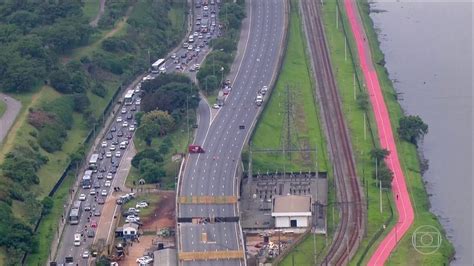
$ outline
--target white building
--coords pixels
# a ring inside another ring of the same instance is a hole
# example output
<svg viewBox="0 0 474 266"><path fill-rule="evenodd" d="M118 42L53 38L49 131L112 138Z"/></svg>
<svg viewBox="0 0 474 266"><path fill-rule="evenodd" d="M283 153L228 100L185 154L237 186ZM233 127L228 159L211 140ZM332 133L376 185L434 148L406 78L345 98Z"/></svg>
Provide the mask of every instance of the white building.
<svg viewBox="0 0 474 266"><path fill-rule="evenodd" d="M311 225L311 219L312 215L311 208L311 196L303 196L289 195L287 196L278 196L274 197L273 201L272 212L272 217L275 217L275 228L301 228L307 227Z"/></svg>
<svg viewBox="0 0 474 266"><path fill-rule="evenodd" d="M133 239L138 237L138 225L134 223L127 223L123 225L123 237L126 238Z"/></svg>

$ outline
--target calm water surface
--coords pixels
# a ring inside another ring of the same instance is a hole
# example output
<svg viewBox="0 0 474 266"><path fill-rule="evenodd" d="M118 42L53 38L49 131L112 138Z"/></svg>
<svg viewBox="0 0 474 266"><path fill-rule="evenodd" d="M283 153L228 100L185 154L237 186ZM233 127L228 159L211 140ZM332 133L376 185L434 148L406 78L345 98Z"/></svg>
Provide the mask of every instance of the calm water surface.
<svg viewBox="0 0 474 266"><path fill-rule="evenodd" d="M377 0L371 5L372 11L371 16L378 31L382 49L386 57L386 66L398 92L402 98L401 104L407 113L420 115L429 126L429 133L425 138L422 147L430 166L424 177L427 182L428 193L432 194L431 198L432 210L440 219L456 249L456 259L452 265L473 265L473 190L473 127L473 56L473 1L387 1Z"/></svg>

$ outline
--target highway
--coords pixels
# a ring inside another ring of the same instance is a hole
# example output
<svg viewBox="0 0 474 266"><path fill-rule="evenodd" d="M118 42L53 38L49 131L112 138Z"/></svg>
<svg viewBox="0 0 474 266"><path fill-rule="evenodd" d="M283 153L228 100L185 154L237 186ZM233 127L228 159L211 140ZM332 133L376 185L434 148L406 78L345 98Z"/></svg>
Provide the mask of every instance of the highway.
<svg viewBox="0 0 474 266"><path fill-rule="evenodd" d="M57 263L64 263L67 257L72 257L74 264L87 265L91 262L86 258L82 258L84 251L88 250L92 243L96 243L99 238L107 239L111 232L110 228L116 212L120 212L120 208L116 208L113 212L109 211L102 213L103 203L96 202L103 200L106 206L110 206L109 201L114 201L118 196L126 193L124 185L129 170L131 157L127 158L128 162L123 162L124 154L129 155L128 149L120 149L116 143L116 150L112 151L111 158L105 156L113 142L119 143L125 140L132 141L135 131L130 131L130 125L134 124L134 113L138 112L140 105L135 103L140 94L138 89L132 99L133 104L127 105L123 102L112 115L110 124L104 131L98 144L93 148L93 152L102 154L97 167L98 171L92 175L92 184L97 183L97 188L83 189L80 184L84 171L78 173L79 187L75 187L74 200L76 202L81 194L86 195L86 200L82 201L82 214L77 225L67 223L70 208L66 207L63 215L65 223L55 258ZM170 55L176 54L176 58L167 57L163 65L167 73L175 72L182 73L195 79L195 71L191 69L194 64L200 64L210 51L208 41L219 36L220 32L218 27L209 26L209 35L196 33L201 27L195 23L198 17L213 17L219 10L217 5L212 5L206 15L200 8L193 7L194 16L190 34L197 35L193 44L201 49L194 49L184 48L181 43ZM210 119L210 111L207 103L203 98L200 102L197 112L200 124L207 129ZM80 246L74 246L74 237L75 233L83 233ZM204 139L205 132L197 131L197 138ZM95 232L94 237L87 237L86 230ZM113 187L119 187L125 192L113 192ZM105 178L109 172L115 172L112 179ZM91 211L83 211L86 204L92 207ZM125 91L136 88L133 83ZM110 187L104 185L107 180L111 181ZM160 74L150 74L149 78L154 78ZM209 23L213 21L218 22L217 18L210 18ZM101 197L102 190L106 190L107 194ZM115 155L116 151L121 151L120 157ZM97 223L97 228L91 228L93 223ZM96 191L96 195L91 195L92 190ZM131 119L127 119L128 114L132 115ZM106 147L101 146L105 140ZM124 136L118 136L119 131ZM124 127L124 120L128 125ZM187 35L184 40L189 40ZM89 162L89 156L85 162ZM115 166L111 165L113 161Z"/></svg>
<svg viewBox="0 0 474 266"><path fill-rule="evenodd" d="M180 179L179 197L201 196L238 196L238 178L236 174L243 146L256 120L260 107L255 106L255 98L259 89L265 85L269 86L273 81L277 71L280 58L287 16L286 11L286 1L282 0L254 1L247 1L247 15L249 22L248 37L243 51L243 56L232 85L232 90L226 100L225 104L218 112L205 132L204 138L200 137L196 138L195 143L204 147L205 153L189 155ZM245 262L241 259L231 259L225 257L225 251L243 250L243 242L239 223L235 222L203 223L190 223L189 218L201 217L206 218L230 218L239 216L237 204L178 204L178 245L180 256L194 252L205 251L224 251L221 260L205 261L191 260L184 260L183 265L241 265ZM206 259L195 255L193 259ZM268 92L264 100L268 100ZM203 239L204 232L207 240Z"/></svg>

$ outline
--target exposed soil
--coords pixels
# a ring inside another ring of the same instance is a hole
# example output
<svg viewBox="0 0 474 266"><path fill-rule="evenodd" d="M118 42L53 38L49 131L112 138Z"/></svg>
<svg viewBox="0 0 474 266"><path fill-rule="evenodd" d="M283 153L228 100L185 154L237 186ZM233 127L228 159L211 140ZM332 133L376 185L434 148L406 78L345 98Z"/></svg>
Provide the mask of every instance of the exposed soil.
<svg viewBox="0 0 474 266"><path fill-rule="evenodd" d="M175 228L175 199L176 195L174 191L160 191L155 193L160 199L158 203L153 206L153 215L144 219L143 224L140 228L141 231L158 231L163 228ZM126 251L126 255L124 259L118 262L121 265L136 265L136 259L144 255L145 251L151 248L158 242L165 243L165 246L174 245L173 238L163 239L155 235L147 235L139 236L139 242L137 241L133 242L132 245L127 247Z"/></svg>
<svg viewBox="0 0 474 266"><path fill-rule="evenodd" d="M157 194L160 198L159 202L154 207L153 213L156 215L144 219L143 223L142 230L152 230L157 231L162 228L169 227L175 228L175 205L176 195L174 191L161 191Z"/></svg>

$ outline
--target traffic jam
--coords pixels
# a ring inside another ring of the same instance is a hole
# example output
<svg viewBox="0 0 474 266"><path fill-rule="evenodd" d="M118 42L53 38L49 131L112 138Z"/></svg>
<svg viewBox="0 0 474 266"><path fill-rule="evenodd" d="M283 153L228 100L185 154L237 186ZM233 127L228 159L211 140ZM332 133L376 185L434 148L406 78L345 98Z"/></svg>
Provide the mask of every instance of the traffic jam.
<svg viewBox="0 0 474 266"><path fill-rule="evenodd" d="M67 220L70 225L77 225L76 232L72 238L64 238L74 240L73 245L77 247L82 247L82 258L89 258L88 244L91 244L95 236L98 223L106 198L114 191L120 191L123 189L114 182L122 158L127 149L136 129L137 123L135 119L135 114L139 109L141 103L140 92L141 82L135 89L127 91L122 105L98 146L94 148L94 153L90 156L87 167L82 176L77 198L73 203L68 215ZM121 196L117 200L117 204L121 204L135 197L133 192ZM139 216L131 215L126 217L126 221L134 222L139 220ZM145 202L138 207L148 207Z"/></svg>
<svg viewBox="0 0 474 266"><path fill-rule="evenodd" d="M65 236L63 241L70 242L63 244L81 249L80 253L83 260L95 255L90 253L89 248L95 237L99 219L102 213L102 209L108 196L115 192L122 192L122 187L115 182L120 163L134 135L137 125L135 114L139 111L141 102L141 83L156 78L159 74L177 71L183 72L187 71L192 72L198 71L203 60L209 49L209 41L213 38L220 36L220 27L217 23L217 17L219 1L196 0L194 4L195 18L192 32L177 52L170 55L168 59L159 59L152 65L150 74L144 77L140 83L133 89L128 90L122 100L122 104L108 129L88 160L87 168L80 176L80 186L75 198L67 214L67 223L72 226L76 226L73 236ZM124 211L125 223L140 223L139 215L140 209L148 207L148 202L138 202L135 207ZM116 205L121 205L134 198L135 193L126 193L116 200ZM190 153L201 153L205 151L200 147L189 148ZM73 257L66 257L66 262L73 261Z"/></svg>

